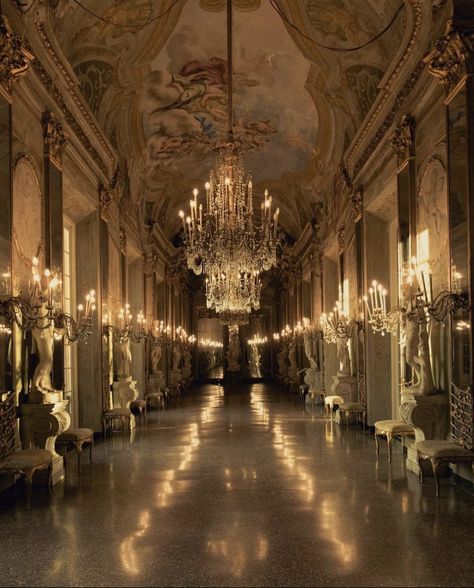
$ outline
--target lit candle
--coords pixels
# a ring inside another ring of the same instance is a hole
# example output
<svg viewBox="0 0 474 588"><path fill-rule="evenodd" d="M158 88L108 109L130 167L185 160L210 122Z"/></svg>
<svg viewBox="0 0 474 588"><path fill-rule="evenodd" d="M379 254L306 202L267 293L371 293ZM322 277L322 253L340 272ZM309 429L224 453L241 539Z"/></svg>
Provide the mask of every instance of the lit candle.
<svg viewBox="0 0 474 588"><path fill-rule="evenodd" d="M369 292L371 303L372 309L375 310L374 297L374 290L371 286L371 288L369 288Z"/></svg>
<svg viewBox="0 0 474 588"><path fill-rule="evenodd" d="M369 320L371 320L372 316L370 308L368 302L368 298L365 294L363 297L368 314Z"/></svg>

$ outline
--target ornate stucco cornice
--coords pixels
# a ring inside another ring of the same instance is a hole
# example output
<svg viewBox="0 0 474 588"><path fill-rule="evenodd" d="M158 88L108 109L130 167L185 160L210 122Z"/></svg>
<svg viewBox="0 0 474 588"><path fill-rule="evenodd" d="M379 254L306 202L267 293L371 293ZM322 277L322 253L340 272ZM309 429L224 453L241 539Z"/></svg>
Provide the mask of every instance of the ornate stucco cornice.
<svg viewBox="0 0 474 588"><path fill-rule="evenodd" d="M62 125L54 113L50 112L45 112L42 117L44 145L44 154L48 157L60 168L62 168L62 152L68 140L68 135L64 130Z"/></svg>
<svg viewBox="0 0 474 588"><path fill-rule="evenodd" d="M0 15L0 84L5 92L9 95L12 83L18 80L26 74L29 68L30 63L34 58L33 54L27 49L20 35L13 32L9 21L5 15Z"/></svg>
<svg viewBox="0 0 474 588"><path fill-rule="evenodd" d="M53 80L41 62L36 58L33 62L33 69L51 97L53 98L63 115L64 119L73 131L84 147L103 173L107 176L109 167L97 151L65 101L62 92Z"/></svg>
<svg viewBox="0 0 474 588"><path fill-rule="evenodd" d="M425 62L421 58L396 97L392 107L381 124L377 131L372 138L353 168L353 176L356 177L382 140L386 137L398 114L402 108L407 98L417 84L426 68Z"/></svg>
<svg viewBox="0 0 474 588"><path fill-rule="evenodd" d="M414 117L409 114L404 114L400 123L396 128L390 140L390 144L397 156L397 160L398 166L400 166L409 159L413 158L415 155L415 136L416 122Z"/></svg>
<svg viewBox="0 0 474 588"><path fill-rule="evenodd" d="M32 75L28 77L30 83L50 110L55 110L70 134L70 142L89 159L104 181L115 167L118 157L88 106L80 90L78 81L49 24L49 9L45 3L36 3L36 12L19 8L10 15L15 28L25 40L25 49L34 56L31 66Z"/></svg>
<svg viewBox="0 0 474 588"><path fill-rule="evenodd" d="M388 78L383 81L383 89L378 96L371 108L365 120L351 144L345 158L348 163L352 165L354 171L360 162L354 163L358 152L367 141L384 110L393 98L396 84L400 80L400 76L403 75L403 71L420 41L423 20L422 16L423 12L423 0L407 0L406 3L411 4L413 19L412 33L407 45L397 64ZM405 85L397 95L395 101L395 108L397 108L397 101L400 95L403 96ZM378 135L378 129L375 134Z"/></svg>
<svg viewBox="0 0 474 588"><path fill-rule="evenodd" d="M116 160L116 155L105 137L103 132L94 119L94 115L90 111L86 103L84 98L80 92L76 91L78 84L77 79L73 78L64 64L64 59L59 56L47 33L45 23L41 21L36 21L36 25L38 36L49 56L51 58L64 81L68 87L70 96L79 110L82 116L87 123L95 137L109 158L115 162Z"/></svg>

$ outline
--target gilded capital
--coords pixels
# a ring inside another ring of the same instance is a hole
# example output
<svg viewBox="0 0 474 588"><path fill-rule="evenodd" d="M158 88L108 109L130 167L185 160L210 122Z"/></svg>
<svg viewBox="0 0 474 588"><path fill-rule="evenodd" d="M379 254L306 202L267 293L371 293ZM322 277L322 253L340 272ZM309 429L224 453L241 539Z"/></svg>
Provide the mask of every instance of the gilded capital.
<svg viewBox="0 0 474 588"><path fill-rule="evenodd" d="M399 166L409 159L414 157L415 153L415 133L416 123L414 117L406 113L402 118L401 123L396 127L395 131L390 140L391 145L397 156L397 160Z"/></svg>
<svg viewBox="0 0 474 588"><path fill-rule="evenodd" d="M6 92L10 93L12 82L16 81L26 74L28 70L30 61L34 59L33 55L29 50L25 48L22 38L17 34L12 31L10 24L6 16L0 14L0 83Z"/></svg>
<svg viewBox="0 0 474 588"><path fill-rule="evenodd" d="M62 153L68 139L68 135L64 130L61 124L55 114L51 112L45 112L42 117L44 144L44 154L49 157L60 167L62 166Z"/></svg>
<svg viewBox="0 0 474 588"><path fill-rule="evenodd" d="M113 196L111 191L108 186L101 183L99 186L99 208L100 214L103 219L107 221L109 219L110 211L110 206L113 200Z"/></svg>

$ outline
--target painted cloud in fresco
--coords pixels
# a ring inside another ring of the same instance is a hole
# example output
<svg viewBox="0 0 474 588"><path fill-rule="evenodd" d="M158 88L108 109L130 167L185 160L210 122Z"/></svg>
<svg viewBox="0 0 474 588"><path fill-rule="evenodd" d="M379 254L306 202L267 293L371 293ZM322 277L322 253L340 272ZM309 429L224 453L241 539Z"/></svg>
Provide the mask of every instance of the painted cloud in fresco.
<svg viewBox="0 0 474 588"><path fill-rule="evenodd" d="M187 157L201 161L204 156L211 153L216 143L223 140L227 117L226 102L227 64L221 59L214 57L206 62L195 60L185 63L178 73L171 74L162 70L153 71L148 80L145 103L148 108L145 124L148 130L147 145L147 160L150 165L155 165L163 171L176 171L184 164L181 158ZM266 119L257 121L236 121L235 133L244 150L262 146L275 131ZM252 86L257 84L238 73L235 77L236 86Z"/></svg>
<svg viewBox="0 0 474 588"><path fill-rule="evenodd" d="M217 15L204 12L197 3L191 2L186 5L177 28L152 64L153 71L148 76L141 104L144 115L147 162L162 172L173 174L184 170L188 179L201 178L214 163L214 150L225 138L227 116L226 101L227 68L225 56L225 14ZM265 5L250 15L236 12L235 25L234 102L234 135L244 151L247 164L254 172L255 181L281 178L285 172L302 172L312 159L316 135L316 120L314 104L304 88L310 66L290 39L277 15ZM265 28L261 23L270 19L272 26ZM294 80L294 86L288 87L288 79Z"/></svg>

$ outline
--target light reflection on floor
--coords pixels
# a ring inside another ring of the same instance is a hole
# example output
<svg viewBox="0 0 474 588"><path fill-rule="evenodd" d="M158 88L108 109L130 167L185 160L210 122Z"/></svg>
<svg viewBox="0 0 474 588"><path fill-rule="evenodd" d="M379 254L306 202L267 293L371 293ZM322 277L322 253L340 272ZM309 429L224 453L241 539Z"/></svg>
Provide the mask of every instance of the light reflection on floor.
<svg viewBox="0 0 474 588"><path fill-rule="evenodd" d="M209 385L182 399L180 406L150 413L149 423L131 437L117 435L105 443L97 443L93 468L85 467L79 478L71 464L66 485L56 487L50 500L46 495L33 496L31 511L21 498L1 505L0 524L9 541L1 543L2 580L5 585L22 583L32 585L151 585L273 586L300 585L470 585L474 571L473 559L464 557L474 546L474 496L443 483L441 500L436 501L430 480L422 493L416 476L406 472L400 451L395 449L393 463L388 465L385 454L376 460L372 435L351 429L343 429L262 383L224 394L222 387ZM49 566L38 566L27 558L18 566L18 554L37 549L40 540L42 558Z"/></svg>

